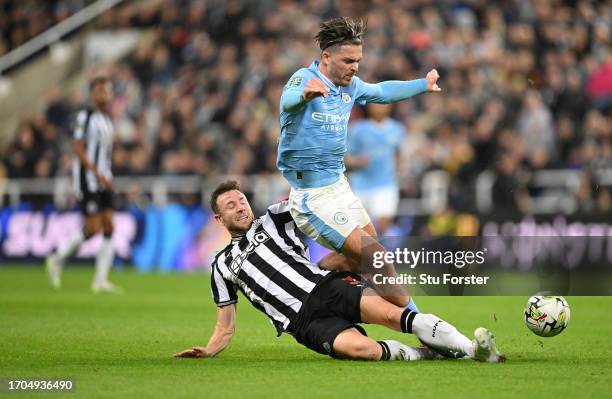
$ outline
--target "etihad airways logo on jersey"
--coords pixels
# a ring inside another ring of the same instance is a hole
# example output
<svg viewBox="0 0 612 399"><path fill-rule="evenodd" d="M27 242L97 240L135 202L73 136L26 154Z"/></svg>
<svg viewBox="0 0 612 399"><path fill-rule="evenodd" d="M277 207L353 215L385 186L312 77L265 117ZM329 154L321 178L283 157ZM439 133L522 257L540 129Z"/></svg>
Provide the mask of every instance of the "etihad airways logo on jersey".
<svg viewBox="0 0 612 399"><path fill-rule="evenodd" d="M313 112L311 116L313 120L323 123L348 123L350 116L350 112L343 114L337 115L339 114L333 114L317 112Z"/></svg>
<svg viewBox="0 0 612 399"><path fill-rule="evenodd" d="M239 254L234 258L230 266L230 270L233 274L237 275L244 261L251 254L255 251L258 246L264 243L270 239L270 237L267 232L262 230L262 231L256 233L250 241L246 248Z"/></svg>

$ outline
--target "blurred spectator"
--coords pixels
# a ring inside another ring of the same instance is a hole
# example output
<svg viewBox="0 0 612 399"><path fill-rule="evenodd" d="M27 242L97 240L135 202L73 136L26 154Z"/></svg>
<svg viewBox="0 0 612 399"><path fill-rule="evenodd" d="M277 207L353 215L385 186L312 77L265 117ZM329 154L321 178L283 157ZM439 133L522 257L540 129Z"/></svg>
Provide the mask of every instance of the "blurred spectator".
<svg viewBox="0 0 612 399"><path fill-rule="evenodd" d="M526 157L529 164L534 168L544 168L550 165L550 162L556 160L556 140L552 115L543 102L540 93L534 90L529 90L525 95L522 112L519 115L517 126L518 133L524 141L527 152Z"/></svg>
<svg viewBox="0 0 612 399"><path fill-rule="evenodd" d="M520 160L514 153L506 153L501 155L497 167L497 175L492 190L492 196L494 207L494 212L500 211L503 212L516 212L526 209L528 197L524 184L521 180L520 165Z"/></svg>
<svg viewBox="0 0 612 399"><path fill-rule="evenodd" d="M1 29L0 44L0 55L17 47L56 24L62 21L86 6L94 2L94 0L49 0L45 1L29 0L5 0L0 2L0 25Z"/></svg>
<svg viewBox="0 0 612 399"><path fill-rule="evenodd" d="M0 160L0 207L4 205L5 201L4 196L6 188L7 178L6 180L7 174L6 168L4 165ZM1 157L2 153L0 153Z"/></svg>
<svg viewBox="0 0 612 399"><path fill-rule="evenodd" d="M602 61L590 75L587 84L587 92L591 98L595 106L599 109L604 110L612 108L612 49L608 48L605 58ZM608 34L611 34L609 27L608 28Z"/></svg>
<svg viewBox="0 0 612 399"><path fill-rule="evenodd" d="M598 191L596 199L597 207L597 211L602 215L608 215L612 210L612 194L610 189L602 189Z"/></svg>
<svg viewBox="0 0 612 399"><path fill-rule="evenodd" d="M47 94L46 101L47 105L45 117L49 124L50 125L63 132L68 132L70 128L71 110L69 105L65 98L61 96L60 89L55 85Z"/></svg>
<svg viewBox="0 0 612 399"><path fill-rule="evenodd" d="M15 142L9 147L5 153L5 163L8 170L9 177L30 177L34 176L35 167L35 163L39 155L39 151L36 147L36 139L33 126L29 123L23 122L18 129L17 136Z"/></svg>

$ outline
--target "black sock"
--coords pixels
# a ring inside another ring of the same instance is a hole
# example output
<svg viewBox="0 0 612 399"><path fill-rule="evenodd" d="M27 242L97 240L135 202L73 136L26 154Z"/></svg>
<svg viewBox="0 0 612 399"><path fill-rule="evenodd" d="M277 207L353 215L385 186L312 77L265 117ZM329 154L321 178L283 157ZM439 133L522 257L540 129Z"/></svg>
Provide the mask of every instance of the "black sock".
<svg viewBox="0 0 612 399"><path fill-rule="evenodd" d="M412 333L412 323L417 313L413 311L408 308L406 308L403 312L401 316L400 323L400 325L402 332L407 333Z"/></svg>
<svg viewBox="0 0 612 399"><path fill-rule="evenodd" d="M383 341L377 341L378 342L382 349L382 353L380 361L381 360L390 360L390 350L387 344Z"/></svg>

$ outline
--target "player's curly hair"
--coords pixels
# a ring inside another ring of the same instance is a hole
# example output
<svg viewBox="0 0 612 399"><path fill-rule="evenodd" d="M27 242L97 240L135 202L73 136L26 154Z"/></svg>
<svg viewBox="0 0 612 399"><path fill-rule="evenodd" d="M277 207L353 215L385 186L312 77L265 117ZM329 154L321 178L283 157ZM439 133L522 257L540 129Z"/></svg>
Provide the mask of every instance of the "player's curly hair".
<svg viewBox="0 0 612 399"><path fill-rule="evenodd" d="M328 20L321 23L319 32L316 34L315 39L322 51L330 47L337 45L344 45L348 44L353 45L362 45L362 38L366 31L367 27L366 21L359 19L353 19L346 17L341 17Z"/></svg>
<svg viewBox="0 0 612 399"><path fill-rule="evenodd" d="M216 215L219 210L217 202L218 197L226 192L230 191L235 190L241 191L241 188L238 182L233 180L228 180L218 185L213 192L211 196L210 203L211 208Z"/></svg>

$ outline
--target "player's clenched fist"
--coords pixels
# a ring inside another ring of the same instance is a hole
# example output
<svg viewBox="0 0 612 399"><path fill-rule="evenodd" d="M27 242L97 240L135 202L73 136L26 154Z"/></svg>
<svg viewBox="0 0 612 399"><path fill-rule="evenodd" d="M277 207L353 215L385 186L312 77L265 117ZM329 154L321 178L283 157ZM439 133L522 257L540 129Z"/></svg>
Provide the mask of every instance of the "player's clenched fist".
<svg viewBox="0 0 612 399"><path fill-rule="evenodd" d="M438 86L437 81L439 79L439 75L436 69L432 69L432 70L428 72L426 76L427 86L428 91L433 92L438 92L442 89Z"/></svg>
<svg viewBox="0 0 612 399"><path fill-rule="evenodd" d="M311 78L307 83L302 93L302 97L305 101L309 101L315 98L320 96L324 96L324 97L328 94L330 90L320 79L316 78Z"/></svg>

